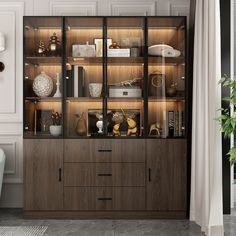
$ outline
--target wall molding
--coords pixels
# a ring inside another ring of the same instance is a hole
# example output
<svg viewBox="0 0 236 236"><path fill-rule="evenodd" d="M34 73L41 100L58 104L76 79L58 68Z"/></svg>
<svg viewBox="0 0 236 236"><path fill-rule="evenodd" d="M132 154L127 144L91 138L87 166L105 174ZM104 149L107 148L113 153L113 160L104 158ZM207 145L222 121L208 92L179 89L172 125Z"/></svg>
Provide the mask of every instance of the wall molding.
<svg viewBox="0 0 236 236"><path fill-rule="evenodd" d="M190 2L179 2L177 3L169 3L169 15L174 16L181 16L185 15L189 16L190 12Z"/></svg>
<svg viewBox="0 0 236 236"><path fill-rule="evenodd" d="M3 63L5 59L6 64L6 68L4 72L2 72L0 76L5 80L4 84L10 88L2 95L5 99L4 102L8 101L7 100L7 95L12 96L7 105L7 109L3 106L0 112L0 122L22 122L23 106L22 107L23 79L23 70L22 66L23 54L23 48L18 46L23 44L23 37L18 37L23 35L23 18L25 7L25 2L0 2L0 16L5 17L14 21L7 27L11 28L3 28L5 26L0 26L4 32L7 32L7 37L9 37L6 41L6 46L8 42L12 45L8 48L4 52L0 53L0 59L2 56Z"/></svg>
<svg viewBox="0 0 236 236"><path fill-rule="evenodd" d="M94 16L98 14L98 1L94 1L80 2L81 1L73 2L60 2L50 1L50 14L53 15L60 16L65 15L70 16L68 15L79 16Z"/></svg>
<svg viewBox="0 0 236 236"><path fill-rule="evenodd" d="M109 14L113 16L122 16L135 15L139 16L143 15L143 16L147 15L148 16L152 16L156 14L156 2L154 1L149 1L139 2L141 1L123 2L119 1L115 2L114 1L109 3Z"/></svg>
<svg viewBox="0 0 236 236"><path fill-rule="evenodd" d="M5 151L6 155L6 162L4 176L3 182L9 184L22 184L23 182L23 153L22 146L23 140L21 135L0 135L0 148L1 148Z"/></svg>

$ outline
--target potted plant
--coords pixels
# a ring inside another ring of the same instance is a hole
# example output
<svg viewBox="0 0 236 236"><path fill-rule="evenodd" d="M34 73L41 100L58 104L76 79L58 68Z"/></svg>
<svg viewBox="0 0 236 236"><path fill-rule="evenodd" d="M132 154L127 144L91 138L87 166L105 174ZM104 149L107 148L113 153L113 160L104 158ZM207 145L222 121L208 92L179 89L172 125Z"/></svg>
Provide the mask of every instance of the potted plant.
<svg viewBox="0 0 236 236"><path fill-rule="evenodd" d="M226 76L219 81L219 84L222 84L223 87L229 88L230 92L229 96L222 99L226 102L227 102L228 106L227 108L221 108L221 114L217 119L220 123L221 132L224 133L224 137L227 138L231 138L231 135L234 135L236 132L236 110L235 112L236 104L236 77L233 79L229 78ZM236 163L236 147L232 146L228 153L230 162L232 165ZM233 112L230 111L233 106Z"/></svg>
<svg viewBox="0 0 236 236"><path fill-rule="evenodd" d="M51 125L49 130L50 130L51 135L56 136L57 136L61 135L62 131L62 127L61 122L62 115L57 112L53 113L52 113L51 117L53 122L53 125Z"/></svg>

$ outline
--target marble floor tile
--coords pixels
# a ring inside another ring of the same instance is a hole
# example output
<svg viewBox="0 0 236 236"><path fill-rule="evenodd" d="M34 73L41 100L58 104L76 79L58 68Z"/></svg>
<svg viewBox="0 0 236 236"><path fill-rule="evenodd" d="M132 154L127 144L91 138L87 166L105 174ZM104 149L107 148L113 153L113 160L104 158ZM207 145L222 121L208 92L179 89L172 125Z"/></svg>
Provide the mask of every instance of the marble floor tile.
<svg viewBox="0 0 236 236"><path fill-rule="evenodd" d="M22 211L19 209L0 209L0 226L49 226L44 236L204 236L205 234L201 232L200 227L194 223L187 220L27 220L23 219ZM229 236L233 235L232 233L235 227L230 227L230 230L227 231ZM232 224L229 219L226 224Z"/></svg>

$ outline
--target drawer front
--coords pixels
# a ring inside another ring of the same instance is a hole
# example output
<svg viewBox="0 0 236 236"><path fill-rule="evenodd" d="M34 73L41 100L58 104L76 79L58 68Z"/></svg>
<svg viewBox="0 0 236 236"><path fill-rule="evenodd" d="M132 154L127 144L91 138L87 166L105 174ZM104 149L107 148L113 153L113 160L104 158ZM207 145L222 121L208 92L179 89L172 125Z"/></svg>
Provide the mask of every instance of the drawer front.
<svg viewBox="0 0 236 236"><path fill-rule="evenodd" d="M130 139L98 139L82 140L68 139L64 141L65 143L65 150L64 161L67 162L145 162L145 140L141 139L140 140Z"/></svg>
<svg viewBox="0 0 236 236"><path fill-rule="evenodd" d="M67 210L145 210L145 188L143 187L84 187L64 187L64 209Z"/></svg>
<svg viewBox="0 0 236 236"><path fill-rule="evenodd" d="M64 168L64 186L145 186L145 167L144 163L65 163Z"/></svg>
<svg viewBox="0 0 236 236"><path fill-rule="evenodd" d="M78 140L74 139L75 140L68 139L66 140L65 141L65 150L64 161L67 162L111 162L112 160L112 153L111 140L104 139L100 139L82 140L83 139Z"/></svg>

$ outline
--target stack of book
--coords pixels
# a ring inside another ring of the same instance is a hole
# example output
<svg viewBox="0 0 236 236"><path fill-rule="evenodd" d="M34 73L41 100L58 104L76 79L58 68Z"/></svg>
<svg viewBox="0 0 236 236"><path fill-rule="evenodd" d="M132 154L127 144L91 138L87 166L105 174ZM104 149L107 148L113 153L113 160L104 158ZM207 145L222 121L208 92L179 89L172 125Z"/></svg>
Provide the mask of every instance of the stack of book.
<svg viewBox="0 0 236 236"><path fill-rule="evenodd" d="M167 111L167 118L168 116L167 123L167 132L168 132L167 136L172 137L180 137L185 135L185 129L184 112L182 111Z"/></svg>
<svg viewBox="0 0 236 236"><path fill-rule="evenodd" d="M70 70L67 70L66 81L66 93L67 97L83 97L85 92L84 89L84 68L81 66L72 66Z"/></svg>

